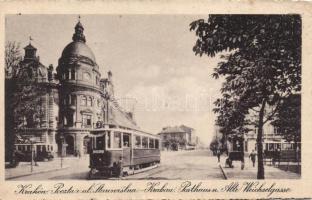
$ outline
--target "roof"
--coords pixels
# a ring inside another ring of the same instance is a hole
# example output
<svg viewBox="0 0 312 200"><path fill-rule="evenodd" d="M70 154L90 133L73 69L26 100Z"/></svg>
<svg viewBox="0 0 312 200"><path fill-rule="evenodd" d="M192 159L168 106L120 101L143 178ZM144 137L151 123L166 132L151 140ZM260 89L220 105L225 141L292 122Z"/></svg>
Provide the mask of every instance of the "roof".
<svg viewBox="0 0 312 200"><path fill-rule="evenodd" d="M165 134L170 133L183 133L187 132L180 127L176 126L172 127L167 127L163 129L160 133L160 134L164 134L165 132Z"/></svg>
<svg viewBox="0 0 312 200"><path fill-rule="evenodd" d="M29 43L30 44L23 48L26 50L29 49L38 50L36 48Z"/></svg>
<svg viewBox="0 0 312 200"><path fill-rule="evenodd" d="M133 129L140 130L140 129L137 125L135 121L132 119L128 113L124 111L120 108L114 104L110 104L109 107L110 112L109 116L108 123Z"/></svg>
<svg viewBox="0 0 312 200"><path fill-rule="evenodd" d="M67 45L64 49L62 53L62 57L64 58L66 57L68 58L74 56L83 56L90 59L91 60L95 63L95 57L92 51L85 43L76 41L78 42L72 42Z"/></svg>

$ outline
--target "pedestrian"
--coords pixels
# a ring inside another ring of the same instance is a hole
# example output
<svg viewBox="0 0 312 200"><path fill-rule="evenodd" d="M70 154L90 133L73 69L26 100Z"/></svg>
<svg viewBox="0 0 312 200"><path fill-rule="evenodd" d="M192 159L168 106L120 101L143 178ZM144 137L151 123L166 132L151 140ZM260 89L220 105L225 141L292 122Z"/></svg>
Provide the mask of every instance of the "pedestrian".
<svg viewBox="0 0 312 200"><path fill-rule="evenodd" d="M253 167L255 167L256 154L254 150L253 149L249 156L253 164Z"/></svg>
<svg viewBox="0 0 312 200"><path fill-rule="evenodd" d="M220 159L221 153L220 149L217 149L217 153L218 163L220 163Z"/></svg>

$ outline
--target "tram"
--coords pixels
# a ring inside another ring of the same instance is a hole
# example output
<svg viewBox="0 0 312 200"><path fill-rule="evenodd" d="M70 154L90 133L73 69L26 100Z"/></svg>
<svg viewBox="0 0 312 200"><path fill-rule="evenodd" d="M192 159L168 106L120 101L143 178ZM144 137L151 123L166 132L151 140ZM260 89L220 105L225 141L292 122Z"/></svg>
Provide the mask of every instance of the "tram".
<svg viewBox="0 0 312 200"><path fill-rule="evenodd" d="M22 162L30 162L33 155L34 160L37 161L43 161L47 160L49 161L53 159L54 158L53 153L53 146L49 144L41 143L37 143L31 144L25 143L23 144L15 144L15 153L18 160L18 161Z"/></svg>
<svg viewBox="0 0 312 200"><path fill-rule="evenodd" d="M89 177L90 179L102 177L117 177L129 175L144 170L157 167L160 162L160 140L159 136L151 134L138 130L120 127L106 125L105 128L99 128L91 131L90 160L90 170Z"/></svg>

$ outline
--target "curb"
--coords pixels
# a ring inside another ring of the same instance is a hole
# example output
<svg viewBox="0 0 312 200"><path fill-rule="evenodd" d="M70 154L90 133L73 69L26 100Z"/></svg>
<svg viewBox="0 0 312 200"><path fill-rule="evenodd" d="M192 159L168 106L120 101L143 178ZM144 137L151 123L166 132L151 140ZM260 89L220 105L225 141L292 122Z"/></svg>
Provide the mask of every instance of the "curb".
<svg viewBox="0 0 312 200"><path fill-rule="evenodd" d="M221 169L223 175L225 180L227 180L227 177L221 165L222 164L218 164L220 169Z"/></svg>
<svg viewBox="0 0 312 200"><path fill-rule="evenodd" d="M53 169L45 170L32 173L25 174L14 176L10 176L12 177L5 178L5 180L9 180L18 178L27 176L36 175L38 174L50 172L63 170L66 169L70 168L68 167L70 166L66 166L62 168Z"/></svg>

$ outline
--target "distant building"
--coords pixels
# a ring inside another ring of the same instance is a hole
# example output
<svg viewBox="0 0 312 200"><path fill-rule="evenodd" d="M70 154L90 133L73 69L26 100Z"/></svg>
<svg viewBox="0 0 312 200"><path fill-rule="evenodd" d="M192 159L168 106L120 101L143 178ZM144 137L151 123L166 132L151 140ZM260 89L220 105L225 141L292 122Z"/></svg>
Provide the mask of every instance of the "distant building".
<svg viewBox="0 0 312 200"><path fill-rule="evenodd" d="M230 151L244 151L245 153L249 153L253 150L257 150L257 143L256 141L258 132L258 128L253 125L248 125L248 128L251 130L242 136L238 135L228 135L227 137L226 144L225 144L229 152ZM264 152L269 151L273 151L277 149L283 150L290 149L294 149L294 143L292 142L287 142L279 132L277 127L274 127L269 121L263 125L263 150ZM257 117L251 110L248 116L248 118L252 121L256 121ZM267 109L271 109L273 108L269 108Z"/></svg>
<svg viewBox="0 0 312 200"><path fill-rule="evenodd" d="M162 150L177 150L186 149L184 150L191 149L195 149L199 143L199 140L195 133L195 129L188 127L184 125L179 125L181 126L168 127L164 127L160 133L157 134L160 135L162 143Z"/></svg>

